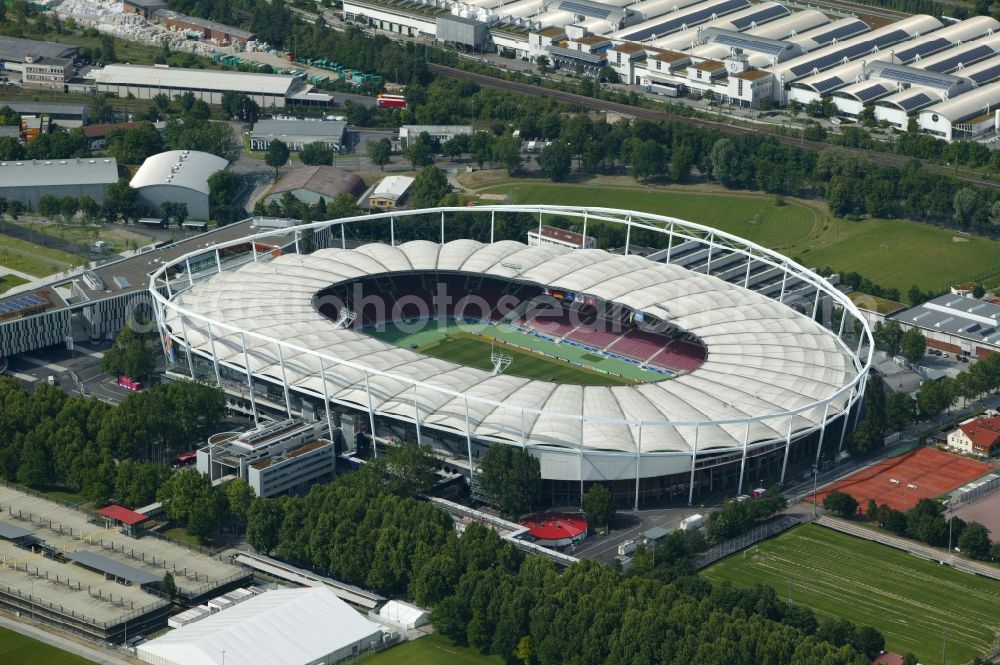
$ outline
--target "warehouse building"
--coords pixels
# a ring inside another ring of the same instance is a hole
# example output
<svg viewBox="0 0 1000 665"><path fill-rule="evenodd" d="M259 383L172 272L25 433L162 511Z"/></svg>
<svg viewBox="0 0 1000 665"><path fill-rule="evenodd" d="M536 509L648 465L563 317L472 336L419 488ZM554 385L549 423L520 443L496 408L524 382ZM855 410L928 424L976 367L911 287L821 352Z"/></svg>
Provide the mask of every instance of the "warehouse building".
<svg viewBox="0 0 1000 665"><path fill-rule="evenodd" d="M22 72L24 64L33 60L38 62L64 60L72 63L78 55L80 48L79 46L5 36L0 36L0 69Z"/></svg>
<svg viewBox="0 0 1000 665"><path fill-rule="evenodd" d="M1000 350L1000 306L989 302L952 294L947 294L892 316L904 330L916 327L924 334L928 347L950 354L980 358Z"/></svg>
<svg viewBox="0 0 1000 665"><path fill-rule="evenodd" d="M333 442L319 437L319 433L327 425L322 423L309 423L299 420L287 420L264 425L242 434L229 433L213 436L206 446L197 451L197 469L214 481L229 476L243 478L259 497L269 497L295 490L304 490L317 481L332 478L336 460L335 446Z"/></svg>
<svg viewBox="0 0 1000 665"><path fill-rule="evenodd" d="M148 206L158 215L163 215L162 206L165 202L183 203L187 205L189 220L209 220L209 190L208 179L216 172L224 169L229 165L225 159L205 152L183 150L160 153L146 159L131 180L130 186L137 191L139 200Z"/></svg>
<svg viewBox="0 0 1000 665"><path fill-rule="evenodd" d="M76 197L89 196L99 203L103 201L108 186L118 181L118 168L115 158L80 158L76 159L54 160L12 161L0 162L0 196L10 201L19 201L30 209L35 209L41 196Z"/></svg>
<svg viewBox="0 0 1000 665"><path fill-rule="evenodd" d="M152 665L222 665L226 662L239 665L330 665L366 652L383 644L383 635L381 629L337 597L330 589L323 587L272 590L172 631L139 646L136 653L139 659Z"/></svg>
<svg viewBox="0 0 1000 665"><path fill-rule="evenodd" d="M114 64L94 72L96 92L125 97L130 94L139 99L151 99L160 93L172 97L189 92L210 104L221 104L224 92L241 92L249 96L262 108L283 108L290 104L327 106L333 102L330 95L313 91L313 87L295 76L169 67L165 65L136 65Z"/></svg>
<svg viewBox="0 0 1000 665"><path fill-rule="evenodd" d="M168 3L164 0L125 0L123 3L123 11L126 13L131 13L139 15L146 19L150 19L155 11L168 8Z"/></svg>
<svg viewBox="0 0 1000 665"><path fill-rule="evenodd" d="M310 166L295 169L285 174L271 190L265 198L265 202L279 202L285 193L290 193L298 200L309 205L316 205L322 197L328 203L343 193L350 195L355 199L365 191L365 183L358 175L330 166Z"/></svg>
<svg viewBox="0 0 1000 665"><path fill-rule="evenodd" d="M88 105L77 103L19 101L0 100L0 107L5 106L22 115L28 115L45 116L60 127L69 128L82 127L89 118Z"/></svg>
<svg viewBox="0 0 1000 665"><path fill-rule="evenodd" d="M921 110L918 116L919 127L924 131L949 141L975 137L981 134L996 131L1000 122L1000 114L996 113L1000 106L1000 80L971 91L963 95L943 101Z"/></svg>
<svg viewBox="0 0 1000 665"><path fill-rule="evenodd" d="M152 10L152 20L174 29L198 35L200 39L208 40L223 44L245 44L255 38L255 33L245 30L206 19L186 15L164 8Z"/></svg>
<svg viewBox="0 0 1000 665"><path fill-rule="evenodd" d="M307 145L313 143L323 143L335 152L339 152L343 143L347 123L342 121L291 120L270 119L257 121L254 126L250 136L251 149L257 151L266 151L273 140L281 140L293 151L300 151Z"/></svg>
<svg viewBox="0 0 1000 665"><path fill-rule="evenodd" d="M467 125L402 125L399 130L399 138L401 143L406 143L424 133L428 134L431 140L436 140L442 143L450 139L460 135L472 136L473 128Z"/></svg>

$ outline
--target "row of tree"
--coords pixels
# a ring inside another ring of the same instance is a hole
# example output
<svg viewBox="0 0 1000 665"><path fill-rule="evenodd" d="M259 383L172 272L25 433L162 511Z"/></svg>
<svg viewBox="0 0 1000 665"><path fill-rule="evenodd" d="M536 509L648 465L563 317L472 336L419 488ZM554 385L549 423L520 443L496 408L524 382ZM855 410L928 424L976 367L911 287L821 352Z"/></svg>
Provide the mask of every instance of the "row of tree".
<svg viewBox="0 0 1000 665"><path fill-rule="evenodd" d="M82 493L87 500L103 505L112 495L131 507L151 503L170 471L161 463L214 429L224 416L224 399L216 388L190 382L161 385L129 396L116 407L93 398L68 395L56 386L42 385L29 394L14 378L0 376L0 473L5 479L32 487L59 487Z"/></svg>

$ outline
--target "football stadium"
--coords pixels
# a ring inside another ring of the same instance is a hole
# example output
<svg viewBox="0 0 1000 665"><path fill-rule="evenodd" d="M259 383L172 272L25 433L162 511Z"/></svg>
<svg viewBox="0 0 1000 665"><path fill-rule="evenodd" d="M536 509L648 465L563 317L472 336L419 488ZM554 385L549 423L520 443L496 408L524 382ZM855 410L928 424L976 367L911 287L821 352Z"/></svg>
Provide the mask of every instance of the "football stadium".
<svg viewBox="0 0 1000 665"><path fill-rule="evenodd" d="M712 492L742 493L762 483L784 482L790 468L814 465L822 453L835 454L856 421L871 361L871 330L849 299L826 280L777 253L707 227L663 216L612 209L535 205L422 209L333 220L266 232L202 249L159 267L150 282L165 354L177 371L218 382L229 394L247 397L254 417L274 409L324 422L345 453L374 456L394 442L409 440L434 448L446 470L474 479L476 461L490 445L520 445L535 454L554 501L578 499L588 482L608 482L621 501L688 500ZM582 249L540 241L543 221L581 230L589 244L588 225L624 228L624 247ZM531 245L510 236L526 218L539 226Z"/></svg>

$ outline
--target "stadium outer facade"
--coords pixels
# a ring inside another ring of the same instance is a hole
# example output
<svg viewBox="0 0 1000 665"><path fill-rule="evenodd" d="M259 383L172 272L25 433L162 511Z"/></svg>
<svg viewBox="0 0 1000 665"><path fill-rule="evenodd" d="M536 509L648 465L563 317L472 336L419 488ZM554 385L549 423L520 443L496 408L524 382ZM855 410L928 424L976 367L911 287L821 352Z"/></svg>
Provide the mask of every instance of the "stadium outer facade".
<svg viewBox="0 0 1000 665"><path fill-rule="evenodd" d="M812 466L819 463L824 440L839 450L858 416L874 349L869 325L851 301L821 277L776 252L714 229L664 216L604 208L532 205L421 209L319 222L293 228L295 252L272 251L272 238L290 231L272 231L198 250L163 265L151 275L150 288L166 357L194 378L208 378L247 401L255 419L267 408L309 414L326 421L330 437L349 449L375 432L373 454L392 441L415 440L441 451L449 469L473 476L476 460L490 444L523 446L537 456L554 495L583 493L586 482L609 482L621 498L662 498L731 490L741 494L763 477L784 483L790 457ZM588 293L660 319L697 338L708 348L703 366L661 382L613 387L564 385L500 375L431 358L337 325L317 311L312 298L326 287L375 274L415 271L486 274L524 283ZM625 254L551 247L528 247L518 242L494 240L497 213L567 219L588 223L625 225ZM445 240L451 216L477 215L489 229L489 242ZM348 228L361 222L369 228L384 220L391 241L347 249ZM637 230L660 235L664 245L648 259L631 254L630 238ZM436 240L396 243L397 224L419 218ZM747 288L762 269L778 292L775 299ZM693 252L704 259L703 273L676 266L670 261ZM725 281L713 274L713 265L726 264L745 277ZM305 256L296 252L306 230L319 250ZM785 303L795 284L797 311Z"/></svg>

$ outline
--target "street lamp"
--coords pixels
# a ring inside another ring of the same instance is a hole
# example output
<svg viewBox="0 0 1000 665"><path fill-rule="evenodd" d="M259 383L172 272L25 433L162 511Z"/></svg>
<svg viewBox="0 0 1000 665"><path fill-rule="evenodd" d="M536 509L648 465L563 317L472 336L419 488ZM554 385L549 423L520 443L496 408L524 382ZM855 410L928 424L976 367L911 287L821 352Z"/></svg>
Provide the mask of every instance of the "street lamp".
<svg viewBox="0 0 1000 665"><path fill-rule="evenodd" d="M818 466L814 464L813 469L813 477L814 481L813 488L813 516L815 517L817 514L817 488Z"/></svg>

